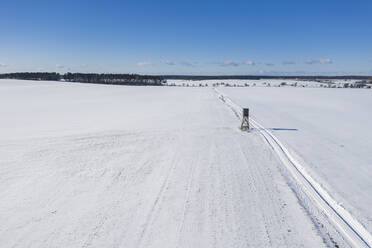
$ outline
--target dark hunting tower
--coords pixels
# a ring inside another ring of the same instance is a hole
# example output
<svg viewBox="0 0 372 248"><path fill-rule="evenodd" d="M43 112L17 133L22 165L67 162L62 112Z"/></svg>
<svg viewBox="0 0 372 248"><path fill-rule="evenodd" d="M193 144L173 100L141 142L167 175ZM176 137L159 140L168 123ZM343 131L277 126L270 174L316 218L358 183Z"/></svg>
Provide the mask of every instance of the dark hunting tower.
<svg viewBox="0 0 372 248"><path fill-rule="evenodd" d="M243 117L241 126L241 130L244 131L249 131L250 128L249 123L249 108L243 108Z"/></svg>

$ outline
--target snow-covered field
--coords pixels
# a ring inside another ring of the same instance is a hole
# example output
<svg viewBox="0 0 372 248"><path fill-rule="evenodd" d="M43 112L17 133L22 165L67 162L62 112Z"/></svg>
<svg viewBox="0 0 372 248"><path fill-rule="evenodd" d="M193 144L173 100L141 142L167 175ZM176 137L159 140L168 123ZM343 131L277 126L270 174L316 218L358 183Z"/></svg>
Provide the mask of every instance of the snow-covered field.
<svg viewBox="0 0 372 248"><path fill-rule="evenodd" d="M316 215L298 194L281 160L262 138L258 129L246 134L238 130L239 121L231 110L219 99L212 88L161 87L133 87L55 82L36 82L0 79L0 247L300 247L349 246L345 239L327 220L322 214ZM254 116L291 148L314 176L337 199L371 231L370 218L371 190L371 156L368 152L372 145L368 128L372 121L368 111L371 92L366 90L277 88L220 88L220 90L240 104L249 106Z"/></svg>
<svg viewBox="0 0 372 248"><path fill-rule="evenodd" d="M217 79L209 80L181 80L175 79L173 80L167 80L168 85L188 87L201 87L199 86L208 87L220 86L237 87L276 87L285 85L286 86L299 87L303 88L304 87L316 88L325 87L343 87L345 83L352 85L359 80L324 80L316 81L306 80L284 79L271 79L251 80L231 79L227 79L215 80Z"/></svg>
<svg viewBox="0 0 372 248"><path fill-rule="evenodd" d="M306 167L308 171L337 201L363 224L369 232L372 232L372 130L372 91L360 89L325 89L303 88L219 88L239 105L249 107L254 118L276 135Z"/></svg>

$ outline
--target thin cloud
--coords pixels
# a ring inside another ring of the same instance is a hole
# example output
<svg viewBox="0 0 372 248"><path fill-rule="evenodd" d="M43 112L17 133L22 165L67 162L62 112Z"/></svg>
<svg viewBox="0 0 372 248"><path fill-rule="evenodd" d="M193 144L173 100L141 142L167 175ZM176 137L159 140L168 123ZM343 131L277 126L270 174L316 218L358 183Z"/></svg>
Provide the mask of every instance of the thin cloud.
<svg viewBox="0 0 372 248"><path fill-rule="evenodd" d="M63 65L58 65L57 63L56 68L57 70L62 71L71 71L71 68L69 67L67 67Z"/></svg>
<svg viewBox="0 0 372 248"><path fill-rule="evenodd" d="M292 65L296 63L293 61L285 61L281 64L286 65Z"/></svg>
<svg viewBox="0 0 372 248"><path fill-rule="evenodd" d="M58 69L64 69L65 67L65 66L57 64L56 67Z"/></svg>
<svg viewBox="0 0 372 248"><path fill-rule="evenodd" d="M252 65L253 66L257 64L253 61L245 61L244 64L247 65Z"/></svg>
<svg viewBox="0 0 372 248"><path fill-rule="evenodd" d="M320 63L319 60L308 59L303 61L305 62L303 63L308 64L315 64Z"/></svg>
<svg viewBox="0 0 372 248"><path fill-rule="evenodd" d="M148 61L144 61L142 62L138 62L137 65L140 66L151 66L154 64L152 62Z"/></svg>
<svg viewBox="0 0 372 248"><path fill-rule="evenodd" d="M164 64L169 65L173 65L171 66L176 65L176 63L172 61L165 61Z"/></svg>
<svg viewBox="0 0 372 248"><path fill-rule="evenodd" d="M265 63L266 66L274 66L276 64L270 63Z"/></svg>
<svg viewBox="0 0 372 248"><path fill-rule="evenodd" d="M223 66L232 66L236 67L239 66L239 63L238 63L231 61L224 61L222 65Z"/></svg>
<svg viewBox="0 0 372 248"><path fill-rule="evenodd" d="M182 60L179 64L183 66L194 67L195 67L195 64L189 62L183 61Z"/></svg>
<svg viewBox="0 0 372 248"><path fill-rule="evenodd" d="M329 64L333 63L332 59L328 58L322 58L324 59L320 59L319 62L322 64Z"/></svg>
<svg viewBox="0 0 372 248"><path fill-rule="evenodd" d="M0 63L0 67L7 67L9 65L2 63Z"/></svg>
<svg viewBox="0 0 372 248"><path fill-rule="evenodd" d="M322 58L324 59L313 60L315 59L310 59L304 60L304 63L307 64L331 64L333 62L332 59L328 58Z"/></svg>

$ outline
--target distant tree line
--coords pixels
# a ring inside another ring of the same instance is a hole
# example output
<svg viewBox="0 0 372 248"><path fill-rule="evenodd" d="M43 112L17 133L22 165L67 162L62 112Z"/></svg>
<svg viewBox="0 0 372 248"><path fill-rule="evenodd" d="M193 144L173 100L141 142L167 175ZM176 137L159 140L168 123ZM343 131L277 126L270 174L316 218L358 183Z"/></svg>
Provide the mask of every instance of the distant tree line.
<svg viewBox="0 0 372 248"><path fill-rule="evenodd" d="M13 79L32 80L39 80L52 81L56 81L61 80L61 76L59 73L51 72L53 73L45 72L17 72L19 73L14 73L0 74L0 79Z"/></svg>
<svg viewBox="0 0 372 248"><path fill-rule="evenodd" d="M250 75L233 75L209 76L187 75L165 75L163 76L165 79L169 79L192 80L225 80L230 79L249 80L272 79L284 79L307 80L313 81L320 80L326 80L335 79L342 80L346 79L361 80L372 80L371 76L357 76L353 75L345 76L300 76L302 75L296 76L276 76L264 75L260 76Z"/></svg>
<svg viewBox="0 0 372 248"><path fill-rule="evenodd" d="M159 86L165 84L166 80L160 76L141 75L135 74L107 74L85 73L71 73L61 74L53 72L52 73L46 72L23 72L21 73L14 73L0 74L0 79L8 79L31 80L58 81L76 82L83 83L107 84L120 85L154 85Z"/></svg>
<svg viewBox="0 0 372 248"><path fill-rule="evenodd" d="M215 79L219 80L232 79L248 80L271 79L290 79L305 80L318 81L335 79L344 80L348 79L359 80L363 80L367 82L367 84L371 84L372 80L371 76L261 76L239 75L207 76L183 75L173 75L155 76L149 75L127 74L108 74L86 73L71 73L61 74L54 72L20 72L16 73L12 73L0 74L0 79L13 79L32 80L55 81L80 82L83 83L109 84L120 85L165 85L167 79L199 80L210 80Z"/></svg>
<svg viewBox="0 0 372 248"><path fill-rule="evenodd" d="M70 82L91 83L102 84L125 85L139 85L137 86L144 85L163 85L166 81L162 77L158 76L141 75L135 74L106 74L84 73L67 73L63 75L63 80Z"/></svg>
<svg viewBox="0 0 372 248"><path fill-rule="evenodd" d="M241 75L234 75L216 76L212 76L214 75L209 76L189 75L164 75L163 77L166 79L170 79L189 80L193 80L197 81L202 80L221 80L236 79L245 80L243 79L250 80L258 80L262 78L263 77L257 76L253 76L245 75L239 76Z"/></svg>
<svg viewBox="0 0 372 248"><path fill-rule="evenodd" d="M345 88L366 88L370 89L372 85L372 80L367 81L365 80L361 81L358 81L353 84L349 83L346 83L342 86Z"/></svg>

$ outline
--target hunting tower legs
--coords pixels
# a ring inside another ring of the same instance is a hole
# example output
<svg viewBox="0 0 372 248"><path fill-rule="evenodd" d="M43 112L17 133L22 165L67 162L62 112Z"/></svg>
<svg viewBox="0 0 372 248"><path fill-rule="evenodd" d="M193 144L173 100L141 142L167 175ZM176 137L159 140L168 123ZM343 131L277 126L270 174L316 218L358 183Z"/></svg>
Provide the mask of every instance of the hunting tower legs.
<svg viewBox="0 0 372 248"><path fill-rule="evenodd" d="M243 108L243 117L241 125L241 130L244 131L248 131L250 130L249 119L249 109L247 108Z"/></svg>

